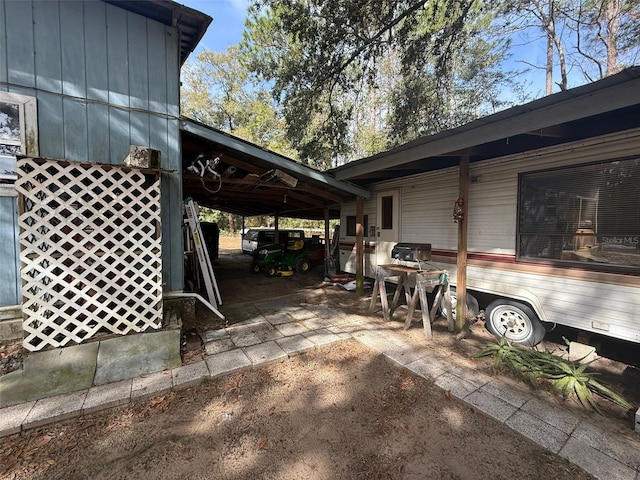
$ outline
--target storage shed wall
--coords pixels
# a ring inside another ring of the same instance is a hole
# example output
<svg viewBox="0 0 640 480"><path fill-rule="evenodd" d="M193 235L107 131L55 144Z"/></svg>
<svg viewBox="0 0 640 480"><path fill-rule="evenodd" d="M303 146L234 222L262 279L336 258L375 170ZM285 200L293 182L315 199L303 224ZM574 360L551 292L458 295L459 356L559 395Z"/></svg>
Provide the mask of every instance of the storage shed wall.
<svg viewBox="0 0 640 480"><path fill-rule="evenodd" d="M182 245L182 191L180 166L179 109L179 37L176 29L100 1L0 1L0 90L37 97L39 146L40 156L73 161L121 164L128 153L130 145L148 146L161 151L163 169L175 171L162 175L163 273L163 280L168 290L181 289L183 284Z"/></svg>

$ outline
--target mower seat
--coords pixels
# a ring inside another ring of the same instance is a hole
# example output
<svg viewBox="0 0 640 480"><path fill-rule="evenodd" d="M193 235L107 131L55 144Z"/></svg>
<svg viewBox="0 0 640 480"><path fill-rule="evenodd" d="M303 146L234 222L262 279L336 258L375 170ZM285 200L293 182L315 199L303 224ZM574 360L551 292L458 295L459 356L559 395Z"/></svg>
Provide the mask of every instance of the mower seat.
<svg viewBox="0 0 640 480"><path fill-rule="evenodd" d="M291 251L295 251L302 250L304 247L304 241L300 239L298 240L296 240L292 245L288 246L287 250Z"/></svg>

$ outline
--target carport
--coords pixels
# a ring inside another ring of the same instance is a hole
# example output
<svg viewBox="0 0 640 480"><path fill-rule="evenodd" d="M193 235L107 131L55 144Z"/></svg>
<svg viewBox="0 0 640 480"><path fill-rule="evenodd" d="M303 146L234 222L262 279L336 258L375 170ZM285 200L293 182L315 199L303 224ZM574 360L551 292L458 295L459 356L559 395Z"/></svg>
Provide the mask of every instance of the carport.
<svg viewBox="0 0 640 480"><path fill-rule="evenodd" d="M331 175L300 164L293 160L196 121L183 117L180 122L182 157L183 198L192 198L198 205L238 215L247 216L268 215L274 217L276 231L278 227L278 219L282 217L316 220L324 220L325 239L329 239L329 220L340 218L340 203L358 198L369 198L369 191L346 181L337 180ZM329 254L329 242L325 242L326 258Z"/></svg>
<svg viewBox="0 0 640 480"><path fill-rule="evenodd" d="M180 122L183 166L183 196L193 198L199 205L234 214L246 216L270 215L276 218L283 217L316 220L339 219L341 202L358 197L369 198L369 191L346 181L337 180L331 175L303 165L291 159L190 119L182 117ZM206 168L207 162L216 172Z"/></svg>

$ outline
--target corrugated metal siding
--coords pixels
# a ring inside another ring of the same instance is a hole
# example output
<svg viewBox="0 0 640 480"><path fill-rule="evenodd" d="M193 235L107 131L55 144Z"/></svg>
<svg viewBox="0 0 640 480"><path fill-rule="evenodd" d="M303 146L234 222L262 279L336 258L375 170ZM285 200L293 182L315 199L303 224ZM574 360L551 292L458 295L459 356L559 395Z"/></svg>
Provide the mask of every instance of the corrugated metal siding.
<svg viewBox="0 0 640 480"><path fill-rule="evenodd" d="M163 280L170 290L181 289L183 284L182 207L182 195L179 135L179 62L178 37L176 29L102 2L12 1L0 0L0 28L4 33L0 40L0 82L0 89L37 97L40 156L78 161L121 164L128 153L130 145L146 145L161 151L163 168L177 171L162 177L163 260Z"/></svg>

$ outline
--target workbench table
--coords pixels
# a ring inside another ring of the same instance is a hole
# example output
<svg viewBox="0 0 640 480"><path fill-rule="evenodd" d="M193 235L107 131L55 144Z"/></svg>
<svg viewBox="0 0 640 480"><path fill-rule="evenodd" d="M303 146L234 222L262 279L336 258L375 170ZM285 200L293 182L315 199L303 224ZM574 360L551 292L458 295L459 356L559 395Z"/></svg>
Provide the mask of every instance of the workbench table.
<svg viewBox="0 0 640 480"><path fill-rule="evenodd" d="M379 293L384 320L389 322L398 305L398 301L403 290L408 308L404 327L405 331L410 327L416 306L420 301L420 306L424 332L427 339L432 339L431 324L434 320L438 305L442 296L450 290L445 270L421 270L403 265L396 264L378 265L369 310L371 314L375 309ZM388 303L385 280L394 277L398 277L398 284L391 304ZM438 291L432 305L429 309L427 294L438 286ZM415 287L412 294L411 287Z"/></svg>

